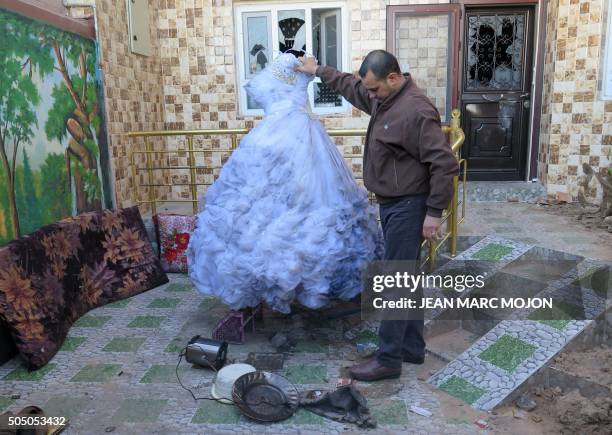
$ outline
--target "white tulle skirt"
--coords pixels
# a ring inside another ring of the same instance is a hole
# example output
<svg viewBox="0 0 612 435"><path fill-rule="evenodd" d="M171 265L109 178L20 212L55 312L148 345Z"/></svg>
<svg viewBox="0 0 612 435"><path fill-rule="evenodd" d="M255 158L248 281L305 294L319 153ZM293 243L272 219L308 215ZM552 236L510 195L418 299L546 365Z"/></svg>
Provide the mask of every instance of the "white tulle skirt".
<svg viewBox="0 0 612 435"><path fill-rule="evenodd" d="M361 291L361 272L370 261L380 258L382 251L382 239L374 207L369 204L365 190L357 185L347 165L320 123L305 110L277 105L276 110L272 110L242 141L223 167L219 177L206 193L188 249L189 276L195 287L202 293L218 297L234 309L254 306L263 301L275 310L287 313L294 299L310 308L324 307L332 298L351 299Z"/></svg>

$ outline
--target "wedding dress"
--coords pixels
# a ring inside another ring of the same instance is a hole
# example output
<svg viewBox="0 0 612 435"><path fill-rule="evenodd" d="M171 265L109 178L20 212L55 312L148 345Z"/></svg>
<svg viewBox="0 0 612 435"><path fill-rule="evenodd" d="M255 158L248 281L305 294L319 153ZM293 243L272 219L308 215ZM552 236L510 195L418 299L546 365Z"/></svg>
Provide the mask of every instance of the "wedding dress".
<svg viewBox="0 0 612 435"><path fill-rule="evenodd" d="M264 109L265 117L242 140L223 167L217 180L207 189L187 251L189 276L195 287L202 293L218 297L233 309L255 306L263 301L275 310L288 313L293 300L314 309L327 305L331 299L351 299L361 292L361 273L367 263L380 258L382 253L382 238L373 206L369 203L365 189L357 185L349 168L321 124L310 111L306 87L314 76L293 71L299 60L291 54L282 54L246 84L247 94Z"/></svg>

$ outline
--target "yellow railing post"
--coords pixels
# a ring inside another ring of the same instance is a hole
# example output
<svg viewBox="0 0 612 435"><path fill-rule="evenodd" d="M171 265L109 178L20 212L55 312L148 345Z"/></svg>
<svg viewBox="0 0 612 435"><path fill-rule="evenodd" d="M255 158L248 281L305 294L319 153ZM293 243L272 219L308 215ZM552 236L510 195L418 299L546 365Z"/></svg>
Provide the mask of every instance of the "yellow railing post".
<svg viewBox="0 0 612 435"><path fill-rule="evenodd" d="M153 181L153 172L151 159L152 147L149 140L148 136L145 136L146 161L148 177L149 185L149 202L151 206L152 215L156 215L156 202L155 187Z"/></svg>
<svg viewBox="0 0 612 435"><path fill-rule="evenodd" d="M451 232L450 241L450 253L452 257L455 257L457 253L458 235L458 186L459 188L458 175L453 178L453 194L451 202L451 210L452 215L450 221L450 234Z"/></svg>
<svg viewBox="0 0 612 435"><path fill-rule="evenodd" d="M132 152L130 157L132 168L133 184L135 189L136 195L136 203L139 204L141 203L140 184L138 178L138 173L136 169L136 165L135 158L136 154Z"/></svg>
<svg viewBox="0 0 612 435"><path fill-rule="evenodd" d="M190 188L192 199L192 208L194 215L197 214L198 210L196 176L196 171L194 151L193 144L193 138L192 134L187 136L189 155L190 179Z"/></svg>
<svg viewBox="0 0 612 435"><path fill-rule="evenodd" d="M432 240L431 240L429 241L428 242L428 268L430 272L434 270L435 269L436 261L436 257L437 245L436 241Z"/></svg>
<svg viewBox="0 0 612 435"><path fill-rule="evenodd" d="M453 258L457 255L458 233L458 222L459 218L458 213L458 198L459 176L459 175L453 177L453 193L451 205L450 234L450 253ZM461 152L460 148L464 140L458 141L458 136L462 133L460 125L460 111L455 108L452 112L450 124L451 128L451 143L455 146L458 142L458 146L453 150L457 158L458 162L462 159L460 158Z"/></svg>
<svg viewBox="0 0 612 435"><path fill-rule="evenodd" d="M451 130L451 135L450 140L451 144L455 142L457 138L457 135L460 129L461 129L460 124L460 112L458 109L454 109L451 114L450 126Z"/></svg>

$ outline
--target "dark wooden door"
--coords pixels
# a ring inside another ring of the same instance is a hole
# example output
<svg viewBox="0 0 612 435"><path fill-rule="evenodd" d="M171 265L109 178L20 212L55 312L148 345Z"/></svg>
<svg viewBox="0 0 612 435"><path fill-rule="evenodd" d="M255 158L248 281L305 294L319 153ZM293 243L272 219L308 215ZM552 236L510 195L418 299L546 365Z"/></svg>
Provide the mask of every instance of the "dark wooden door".
<svg viewBox="0 0 612 435"><path fill-rule="evenodd" d="M533 7L482 8L466 9L464 24L462 90L461 101L463 120L463 128L466 134L463 154L468 160L468 178L472 180L521 180L525 179L528 146L533 54Z"/></svg>

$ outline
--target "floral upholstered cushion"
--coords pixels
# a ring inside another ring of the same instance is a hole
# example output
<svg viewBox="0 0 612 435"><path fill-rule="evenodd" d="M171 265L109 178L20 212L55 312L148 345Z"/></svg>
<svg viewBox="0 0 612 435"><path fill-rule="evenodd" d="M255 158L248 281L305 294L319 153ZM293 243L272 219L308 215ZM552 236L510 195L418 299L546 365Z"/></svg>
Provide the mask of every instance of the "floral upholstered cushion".
<svg viewBox="0 0 612 435"><path fill-rule="evenodd" d="M195 227L196 220L196 216L190 216L171 214L159 214L154 218L156 223L161 264L166 272L183 273L187 273L187 262L186 251L189 243L190 237Z"/></svg>
<svg viewBox="0 0 612 435"><path fill-rule="evenodd" d="M30 368L37 368L46 364L60 348L72 324L81 316L93 308L140 293L169 281L147 238L143 222L137 207L88 213L46 226L31 234L13 241L0 249L0 318L6 325L19 353Z"/></svg>

